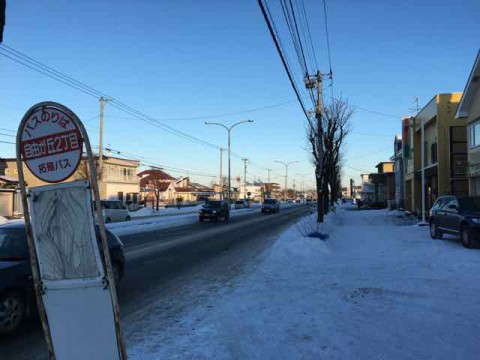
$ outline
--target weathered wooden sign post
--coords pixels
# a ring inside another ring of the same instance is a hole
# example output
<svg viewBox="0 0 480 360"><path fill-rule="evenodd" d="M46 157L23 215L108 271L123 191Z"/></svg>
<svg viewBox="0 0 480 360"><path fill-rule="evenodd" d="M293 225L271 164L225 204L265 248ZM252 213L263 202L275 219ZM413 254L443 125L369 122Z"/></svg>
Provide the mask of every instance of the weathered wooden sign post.
<svg viewBox="0 0 480 360"><path fill-rule="evenodd" d="M30 258L37 302L50 359L127 359L121 332L116 288L100 203L96 169L88 136L82 123L74 113L63 105L52 102L42 102L31 107L24 116L19 126L16 140L17 162ZM60 183L72 176L82 160L84 145L87 156L89 180L82 180L27 189L22 161L34 176L48 183Z"/></svg>

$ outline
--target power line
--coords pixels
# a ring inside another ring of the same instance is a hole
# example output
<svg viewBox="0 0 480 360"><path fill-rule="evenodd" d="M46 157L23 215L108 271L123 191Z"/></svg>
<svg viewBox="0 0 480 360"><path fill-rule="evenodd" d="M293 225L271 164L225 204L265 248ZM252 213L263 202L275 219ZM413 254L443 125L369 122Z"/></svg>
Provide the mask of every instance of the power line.
<svg viewBox="0 0 480 360"><path fill-rule="evenodd" d="M16 130L5 128L0 128L0 130L5 131L14 132L18 131Z"/></svg>
<svg viewBox="0 0 480 360"><path fill-rule="evenodd" d="M17 137L15 135L3 133L0 133L1 136L13 137Z"/></svg>
<svg viewBox="0 0 480 360"><path fill-rule="evenodd" d="M11 144L15 145L17 143L13 142L5 141L0 141L0 143Z"/></svg>
<svg viewBox="0 0 480 360"><path fill-rule="evenodd" d="M291 73L284 54L280 46L279 41L277 38L276 32L273 27L273 17L270 21L269 15L267 14L267 10L269 14L268 5L263 3L263 0L258 0L258 3L262 12L262 14L269 30L271 36L281 60L290 82L293 89L296 95L297 99L301 106L303 112L307 120L309 120L309 117L298 90L295 82Z"/></svg>
<svg viewBox="0 0 480 360"><path fill-rule="evenodd" d="M111 99L111 105L121 111L133 116L138 119L174 135L200 144L218 149L219 146L193 136L154 119L122 102L111 97L98 90L83 83L44 64L4 44L0 44L0 55L8 58L31 69L84 93L95 98L102 97L106 97Z"/></svg>
<svg viewBox="0 0 480 360"><path fill-rule="evenodd" d="M327 11L326 4L326 0L323 0L324 15L326 36L327 49L330 72L330 75L332 75L332 68L331 60L330 43L328 26ZM333 84L333 80L332 78L332 82Z"/></svg>

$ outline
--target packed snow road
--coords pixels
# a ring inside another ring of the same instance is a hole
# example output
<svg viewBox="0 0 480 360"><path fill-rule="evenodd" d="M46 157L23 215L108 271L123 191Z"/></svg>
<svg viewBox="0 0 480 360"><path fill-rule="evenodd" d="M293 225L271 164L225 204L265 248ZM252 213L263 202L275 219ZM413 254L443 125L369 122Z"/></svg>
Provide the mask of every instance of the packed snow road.
<svg viewBox="0 0 480 360"><path fill-rule="evenodd" d="M283 207L280 214L261 216L258 209L247 209L238 211L228 222L199 223L195 221L196 215L179 215L181 227L173 215L166 221L171 225L167 227L164 220L148 219L142 230L141 221L133 221L121 224L119 234L125 245L127 262L126 274L119 288L123 330L128 343L133 343L138 334L138 324L148 317L154 303L161 307L164 318L158 320L166 324L191 304L183 299L194 295L195 301L201 300L204 293L216 286L216 281L227 282L250 265L266 247L270 246L279 233L301 216L309 212L309 208L303 204ZM37 321L31 320L18 333L8 336L0 337L0 359L47 359L43 335ZM191 284L197 281L199 274L204 274L205 283L194 291L187 290ZM131 231L124 227L130 225L135 228Z"/></svg>

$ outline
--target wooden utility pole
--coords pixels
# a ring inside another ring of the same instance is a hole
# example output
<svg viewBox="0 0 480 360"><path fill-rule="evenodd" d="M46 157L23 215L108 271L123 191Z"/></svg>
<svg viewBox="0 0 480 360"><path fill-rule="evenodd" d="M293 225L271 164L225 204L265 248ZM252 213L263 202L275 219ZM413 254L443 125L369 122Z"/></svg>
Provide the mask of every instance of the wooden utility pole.
<svg viewBox="0 0 480 360"><path fill-rule="evenodd" d="M317 122L317 144L316 144L318 156L316 167L317 208L317 222L322 224L324 216L325 195L323 191L324 184L323 183L323 165L324 159L323 138L322 115L322 109L323 105L322 98L322 74L319 70L316 75L317 97L317 101L315 115Z"/></svg>
<svg viewBox="0 0 480 360"><path fill-rule="evenodd" d="M245 200L247 195L246 192L246 177L247 165L248 159L246 158L241 159L243 160L244 164L244 200Z"/></svg>
<svg viewBox="0 0 480 360"><path fill-rule="evenodd" d="M104 121L104 111L107 100L108 99L102 96L99 100L100 107L99 124L99 146L98 153L99 157L98 162L98 172L101 174L103 162L103 143Z"/></svg>

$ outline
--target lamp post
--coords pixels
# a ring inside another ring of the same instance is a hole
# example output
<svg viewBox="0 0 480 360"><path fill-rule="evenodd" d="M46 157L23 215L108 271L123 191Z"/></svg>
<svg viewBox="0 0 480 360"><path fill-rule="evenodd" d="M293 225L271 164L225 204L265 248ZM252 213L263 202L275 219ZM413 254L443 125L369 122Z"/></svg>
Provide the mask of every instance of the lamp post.
<svg viewBox="0 0 480 360"><path fill-rule="evenodd" d="M275 160L274 162L280 163L281 164L285 166L285 195L284 199L286 203L287 199L287 195L288 177L288 166L295 163L297 163L300 161L294 161L287 163L281 161Z"/></svg>
<svg viewBox="0 0 480 360"><path fill-rule="evenodd" d="M296 174L296 175L301 177L302 179L302 193L303 197L302 202L305 198L305 186L304 188L305 178L307 176L311 174Z"/></svg>
<svg viewBox="0 0 480 360"><path fill-rule="evenodd" d="M252 120L244 120L239 122L238 122L229 127L223 124L214 122L205 122L206 125L215 125L220 126L226 129L228 134L228 192L227 190L228 198L229 205L230 207L231 191L231 132L234 127L243 123L251 123L254 121Z"/></svg>

